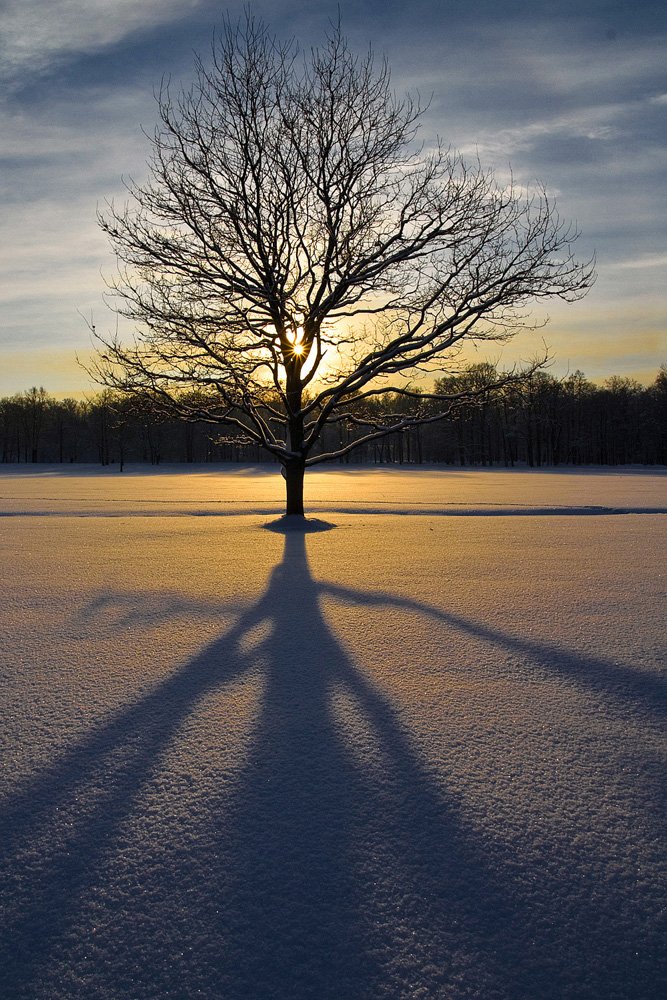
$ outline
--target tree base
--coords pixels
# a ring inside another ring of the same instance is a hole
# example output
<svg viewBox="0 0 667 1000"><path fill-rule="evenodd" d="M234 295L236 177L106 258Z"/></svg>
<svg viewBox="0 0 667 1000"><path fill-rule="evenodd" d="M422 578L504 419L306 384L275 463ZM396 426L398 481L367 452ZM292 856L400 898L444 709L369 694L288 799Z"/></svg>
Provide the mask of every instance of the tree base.
<svg viewBox="0 0 667 1000"><path fill-rule="evenodd" d="M286 483L286 516L304 518L304 494L303 496L304 484L305 464L303 461L286 463L283 468L283 473Z"/></svg>

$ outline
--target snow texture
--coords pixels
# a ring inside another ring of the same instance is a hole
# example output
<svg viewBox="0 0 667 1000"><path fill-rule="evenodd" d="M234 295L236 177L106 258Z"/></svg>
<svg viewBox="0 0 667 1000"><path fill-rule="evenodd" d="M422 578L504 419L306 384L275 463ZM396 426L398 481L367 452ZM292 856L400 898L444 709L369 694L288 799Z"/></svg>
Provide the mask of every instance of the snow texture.
<svg viewBox="0 0 667 1000"><path fill-rule="evenodd" d="M281 519L283 483L274 468L107 471L4 467L0 476L2 781L0 995L8 1000L532 1000L655 1000L667 994L664 948L665 598L666 476L658 472L596 473L330 469L311 473L306 486L313 531L290 530Z"/></svg>

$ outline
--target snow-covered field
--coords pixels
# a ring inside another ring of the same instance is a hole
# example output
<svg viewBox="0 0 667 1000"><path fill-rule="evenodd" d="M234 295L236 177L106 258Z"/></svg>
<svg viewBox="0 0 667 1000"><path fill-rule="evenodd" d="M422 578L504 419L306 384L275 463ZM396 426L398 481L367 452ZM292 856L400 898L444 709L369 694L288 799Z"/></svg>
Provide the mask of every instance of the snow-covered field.
<svg viewBox="0 0 667 1000"><path fill-rule="evenodd" d="M0 631L2 750L0 996L9 1000L587 1000L657 1000L665 995L665 651L667 476L662 472L556 472L327 469L310 473L306 494L311 515L334 528L310 532L269 530L282 510L283 484L275 469L114 470L0 467Z"/></svg>

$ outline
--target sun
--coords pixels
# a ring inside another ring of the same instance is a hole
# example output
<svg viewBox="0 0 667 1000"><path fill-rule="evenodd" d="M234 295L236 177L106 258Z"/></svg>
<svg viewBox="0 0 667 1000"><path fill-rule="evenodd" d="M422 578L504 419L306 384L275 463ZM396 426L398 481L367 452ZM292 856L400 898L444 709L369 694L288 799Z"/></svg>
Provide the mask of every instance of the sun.
<svg viewBox="0 0 667 1000"><path fill-rule="evenodd" d="M304 331L302 326L298 326L293 336L291 349L293 354L297 356L302 356L305 352L306 348L303 339Z"/></svg>

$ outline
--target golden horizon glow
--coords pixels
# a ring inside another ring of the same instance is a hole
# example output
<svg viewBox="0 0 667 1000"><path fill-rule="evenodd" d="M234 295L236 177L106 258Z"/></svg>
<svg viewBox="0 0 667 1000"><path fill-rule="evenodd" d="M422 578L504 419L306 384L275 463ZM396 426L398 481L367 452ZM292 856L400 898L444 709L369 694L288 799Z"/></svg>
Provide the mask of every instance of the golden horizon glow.
<svg viewBox="0 0 667 1000"><path fill-rule="evenodd" d="M641 319L626 306L605 302L601 308L585 301L573 307L550 303L551 321L548 326L535 332L524 331L506 345L486 345L486 350L469 343L461 358L470 363L488 360L498 363L501 368L524 362L540 349L543 338L550 347L554 361L551 373L558 376L580 369L592 383L600 384L611 375L628 376L647 386L654 382L662 362L667 359L667 344L662 315L654 302L646 304ZM101 390L77 363L76 356L86 364L95 360L95 350L83 341L58 348L44 345L6 348L2 355L3 364L0 373L0 397L8 397L42 385L52 397L84 399ZM303 327L299 325L289 331L289 349L304 362L304 375L315 360L315 351L305 360L306 346L303 342ZM327 359L320 358L318 374L325 374L336 358L335 348L331 348ZM343 336L353 327L345 320L339 322ZM275 334L275 328L268 325L265 332Z"/></svg>

